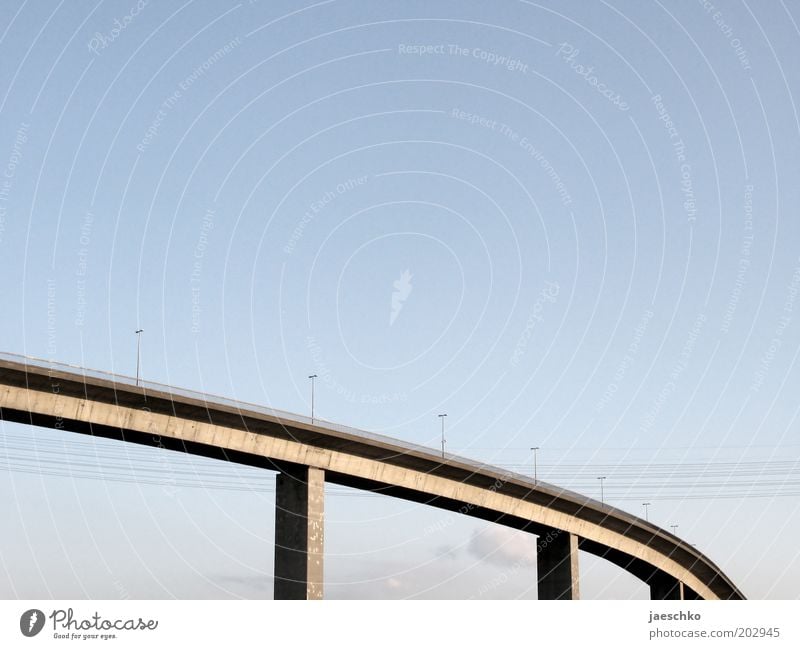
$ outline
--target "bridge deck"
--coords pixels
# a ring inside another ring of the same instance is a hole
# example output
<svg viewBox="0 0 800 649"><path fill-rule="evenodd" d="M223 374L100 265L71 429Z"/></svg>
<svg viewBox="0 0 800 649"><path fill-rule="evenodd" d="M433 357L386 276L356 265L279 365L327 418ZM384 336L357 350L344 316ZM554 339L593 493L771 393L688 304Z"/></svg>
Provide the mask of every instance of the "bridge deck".
<svg viewBox="0 0 800 649"><path fill-rule="evenodd" d="M555 528L575 535L581 549L606 558L653 585L667 574L704 598L743 599L743 595L711 560L670 532L631 514L572 491L470 459L441 452L397 439L298 414L151 382L137 382L129 377L0 352L0 414L6 419L150 445L172 449L281 471L292 467L309 466L325 469L325 481L373 491L463 513L542 535Z"/></svg>

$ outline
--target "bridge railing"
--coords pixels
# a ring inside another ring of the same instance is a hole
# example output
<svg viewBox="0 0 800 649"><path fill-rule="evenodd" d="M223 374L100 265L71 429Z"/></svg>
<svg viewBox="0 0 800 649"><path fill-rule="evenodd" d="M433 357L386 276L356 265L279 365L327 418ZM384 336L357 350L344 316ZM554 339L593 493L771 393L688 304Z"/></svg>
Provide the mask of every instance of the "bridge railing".
<svg viewBox="0 0 800 649"><path fill-rule="evenodd" d="M256 413L273 417L286 422L317 426L383 443L400 447L403 452L411 451L428 456L434 460L441 457L441 453L430 447L315 417L308 416L279 409L202 392L141 379L137 382L134 377L33 357L5 352L0 352L0 361L7 361L53 372L64 372L87 378L92 378L139 390L145 393L149 390L200 401L213 406L222 406L234 409L242 413ZM458 463L477 472L489 470L497 471L497 466L455 454L445 453L445 458L448 463ZM506 478L534 484L530 477L519 473L503 470ZM552 486L537 480L537 486ZM568 491L559 489L563 494ZM576 493L575 496L586 498Z"/></svg>

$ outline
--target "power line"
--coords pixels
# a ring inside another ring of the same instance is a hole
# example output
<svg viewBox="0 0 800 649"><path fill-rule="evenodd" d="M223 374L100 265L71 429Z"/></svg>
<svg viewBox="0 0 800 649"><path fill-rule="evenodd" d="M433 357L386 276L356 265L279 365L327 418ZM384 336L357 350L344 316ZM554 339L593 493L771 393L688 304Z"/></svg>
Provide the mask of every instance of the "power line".
<svg viewBox="0 0 800 649"><path fill-rule="evenodd" d="M68 440L0 434L0 470L46 476L101 480L152 485L274 493L266 484L272 477L266 477L261 470L236 464L194 457L175 451L130 446L123 443L104 439ZM613 475L614 479L605 489L612 501L643 500L673 500L784 497L800 495L800 460L784 460L671 463L582 464L546 464L539 467L544 481L577 491L589 493L596 488L596 473ZM500 468L519 469L520 473L530 470L527 464L498 464Z"/></svg>

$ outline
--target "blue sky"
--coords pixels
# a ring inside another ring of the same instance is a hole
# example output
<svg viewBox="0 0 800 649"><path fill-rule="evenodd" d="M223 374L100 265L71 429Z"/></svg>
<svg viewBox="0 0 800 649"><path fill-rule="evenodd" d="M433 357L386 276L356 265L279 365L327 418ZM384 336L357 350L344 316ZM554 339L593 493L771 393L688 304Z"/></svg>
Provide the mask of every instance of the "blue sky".
<svg viewBox="0 0 800 649"><path fill-rule="evenodd" d="M289 2L137 4L131 1L81 4L8 3L0 33L0 247L3 350L125 374L136 372L136 328L142 328L142 371L145 378L299 412L310 411L309 374L318 373L316 408L320 417L433 446L439 445L439 413L447 412L447 449L529 473L532 446L539 446L540 477L599 497L597 475L606 475L606 501L638 514L649 500L651 519L698 544L752 597L797 597L800 448L797 415L800 268L798 68L799 11L792 3L698 2ZM258 597L271 595L273 477L238 468L101 443L2 423L2 515L12 531L0 540L5 597ZM531 538L433 510L332 488L327 501L327 594L337 597L534 597ZM599 561L583 557L586 596L643 596L642 586ZM89 449L97 456L92 469L55 454ZM227 489L204 488L200 472L219 474ZM170 484L174 467L187 469L191 486ZM134 476L133 483L88 478L89 470L106 477ZM59 464L77 476L51 475Z"/></svg>

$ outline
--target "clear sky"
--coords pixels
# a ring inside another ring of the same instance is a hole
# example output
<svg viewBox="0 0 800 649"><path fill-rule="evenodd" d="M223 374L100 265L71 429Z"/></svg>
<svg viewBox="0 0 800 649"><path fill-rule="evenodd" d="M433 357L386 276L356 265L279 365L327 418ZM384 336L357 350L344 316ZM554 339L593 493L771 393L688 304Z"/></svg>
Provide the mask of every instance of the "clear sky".
<svg viewBox="0 0 800 649"><path fill-rule="evenodd" d="M7 0L0 25L0 350L132 375L136 371L136 328L142 328L141 367L145 378L298 412L310 411L309 374L318 374L315 406L320 417L437 447L444 412L448 450L529 473L537 445L540 478L598 497L603 475L606 502L650 518L706 551L750 597L800 597L800 442L798 412L800 329L800 124L795 97L800 84L800 5L783 1L578 2L362 1L24 3ZM271 593L274 480L266 473L4 423L0 425L0 597L270 597ZM329 597L535 597L534 538L420 506L330 487L326 504L326 578ZM583 555L583 594L588 597L643 597L647 591L634 579Z"/></svg>

